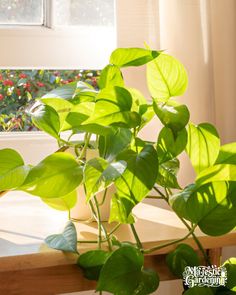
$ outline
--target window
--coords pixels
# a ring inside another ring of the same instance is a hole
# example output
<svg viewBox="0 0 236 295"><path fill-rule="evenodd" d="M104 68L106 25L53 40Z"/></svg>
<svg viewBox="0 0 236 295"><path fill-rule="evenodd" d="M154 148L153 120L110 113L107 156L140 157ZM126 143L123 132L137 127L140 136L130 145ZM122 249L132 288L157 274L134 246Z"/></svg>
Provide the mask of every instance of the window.
<svg viewBox="0 0 236 295"><path fill-rule="evenodd" d="M106 65L110 53L116 46L115 11L115 0L6 0L0 1L0 38L1 42L0 53L0 68L42 68L53 69L57 68L66 69L87 69L91 68L95 69L99 69Z"/></svg>
<svg viewBox="0 0 236 295"><path fill-rule="evenodd" d="M27 25L43 25L43 0L2 0L0 3L0 24L3 25L20 25L18 24Z"/></svg>

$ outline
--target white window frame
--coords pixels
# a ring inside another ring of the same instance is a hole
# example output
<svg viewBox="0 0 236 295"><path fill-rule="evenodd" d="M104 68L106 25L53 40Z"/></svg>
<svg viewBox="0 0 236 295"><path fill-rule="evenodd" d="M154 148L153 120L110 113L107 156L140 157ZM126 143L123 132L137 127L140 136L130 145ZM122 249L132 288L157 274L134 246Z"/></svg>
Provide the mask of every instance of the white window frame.
<svg viewBox="0 0 236 295"><path fill-rule="evenodd" d="M76 27L53 27L53 14L54 0L44 0L44 11L45 17L43 26L15 25L0 25L0 65L1 69L15 68L22 69L28 68L67 69L98 69L102 68L106 65L110 53L117 45L115 33L117 28L84 26L82 31Z"/></svg>
<svg viewBox="0 0 236 295"><path fill-rule="evenodd" d="M64 30L57 30L50 28L52 24L50 22L51 18L48 14L46 21L47 27L30 27L26 26L17 28L12 26L4 27L0 27L0 69L9 68L30 69L35 68L58 69L68 69L103 68L108 62L110 53L114 48L104 47L99 40L99 36L87 35L89 31L79 32ZM143 47L145 40L152 48L158 48L159 41L158 38L158 0L116 0L116 30L117 34L116 47ZM56 141L45 133L37 132L2 133L0 135L0 149L8 147L14 148L21 152L26 162L31 163L36 163L48 154L56 149ZM127 85L138 88L145 94L147 94L145 73L144 69L129 68L127 73L124 73ZM158 126L155 122L143 132L147 139L153 139L156 135ZM60 51L56 52L58 44L62 44ZM83 40L82 44L79 44L78 40ZM12 46L7 45L6 42L10 42ZM46 44L47 49L41 44ZM139 22L141 18L144 22ZM107 32L101 32L102 35ZM69 44L65 44L67 40Z"/></svg>

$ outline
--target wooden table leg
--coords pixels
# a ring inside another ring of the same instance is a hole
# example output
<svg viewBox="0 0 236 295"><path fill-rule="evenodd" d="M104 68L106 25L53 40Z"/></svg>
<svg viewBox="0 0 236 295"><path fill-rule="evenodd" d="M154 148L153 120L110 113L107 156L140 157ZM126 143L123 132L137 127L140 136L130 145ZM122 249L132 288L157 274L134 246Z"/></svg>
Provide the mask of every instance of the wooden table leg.
<svg viewBox="0 0 236 295"><path fill-rule="evenodd" d="M222 253L222 248L215 248L207 250L208 255L212 264L213 265L220 266L221 259Z"/></svg>

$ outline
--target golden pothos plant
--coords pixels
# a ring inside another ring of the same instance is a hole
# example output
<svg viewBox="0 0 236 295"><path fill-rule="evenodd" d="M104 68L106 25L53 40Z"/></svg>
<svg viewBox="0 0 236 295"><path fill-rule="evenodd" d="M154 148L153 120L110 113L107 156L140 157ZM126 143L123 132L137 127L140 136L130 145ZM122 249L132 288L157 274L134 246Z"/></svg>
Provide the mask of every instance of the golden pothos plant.
<svg viewBox="0 0 236 295"><path fill-rule="evenodd" d="M186 71L183 65L173 57L161 51L139 48L119 48L112 52L109 63L102 71L98 82L99 90L83 82L75 82L56 88L38 100L30 111L34 125L58 140L59 150L45 158L36 166L26 165L17 151L10 149L0 150L0 190L2 195L11 190L22 190L40 198L51 206L64 210L70 210L76 202L76 188L81 185L85 187L87 204L91 209L98 228L98 238L94 241L78 241L74 224L70 220L62 234L48 236L45 241L50 247L78 254L78 264L82 269L86 278L97 281L97 292L107 291L115 295L150 294L158 288L159 282L158 275L154 270L144 269L144 255L176 243L176 249L167 255L167 264L176 277L182 277L185 266L197 266L200 262L197 254L191 247L183 243L186 238L192 236L203 255L206 265L212 265L194 231L198 226L205 234L213 236L224 235L236 227L236 142L221 146L219 136L215 127L207 122L196 125L189 121L190 115L188 108L175 98L185 93L188 80ZM155 197L157 205L160 199L165 200L187 228L188 234L180 239L148 249L144 248L135 229L135 218L132 213L133 208L149 196L151 191L156 193ZM139 90L127 86L122 75L122 68L141 66L145 64L147 69L147 83L150 93L150 98L145 98ZM186 295L195 294L230 294L236 292L236 258L224 262L229 274L226 286L218 288L211 287L205 288L194 287L184 291ZM183 151L187 152L196 174L196 180L185 188L179 186L177 175L180 164L178 157ZM113 184L116 188L111 200L109 221L115 224L111 232L107 231L101 219L100 204L97 199L97 193L103 191L105 203L107 188ZM159 133L152 136L157 139L152 142L146 141L140 136L140 132L156 115L163 126ZM125 243L116 239L116 231L121 224L129 224L134 236L136 243ZM80 255L77 247L80 242L94 243L94 249ZM87 148L98 149L99 155L89 160L85 158ZM84 141L76 141L73 137L79 133L83 136ZM64 152L67 148L74 148L75 156ZM68 139L62 136L67 131Z"/></svg>

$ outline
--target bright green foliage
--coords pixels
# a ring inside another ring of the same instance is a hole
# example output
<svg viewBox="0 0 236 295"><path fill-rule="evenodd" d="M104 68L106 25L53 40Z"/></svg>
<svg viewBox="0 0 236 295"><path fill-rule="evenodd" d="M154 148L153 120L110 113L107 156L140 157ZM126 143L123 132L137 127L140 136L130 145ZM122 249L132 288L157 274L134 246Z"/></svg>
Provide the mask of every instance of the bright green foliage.
<svg viewBox="0 0 236 295"><path fill-rule="evenodd" d="M54 249L58 249L63 251L70 252L78 253L77 248L77 236L76 229L73 223L72 222L68 222L63 231L61 234L56 234L49 236L45 239L46 244L50 247Z"/></svg>
<svg viewBox="0 0 236 295"><path fill-rule="evenodd" d="M234 143L231 143L221 146L219 151L218 158L216 160L215 164L231 164L236 165L236 142L232 142Z"/></svg>
<svg viewBox="0 0 236 295"><path fill-rule="evenodd" d="M30 167L25 165L23 160L21 156L20 156L18 152L12 149L4 149L0 150L0 160L1 158L0 165L0 191L15 189L22 185L30 169Z"/></svg>
<svg viewBox="0 0 236 295"><path fill-rule="evenodd" d="M98 84L101 90L102 89L111 86L119 86L123 87L124 85L124 81L119 67L115 65L108 65L102 70Z"/></svg>
<svg viewBox="0 0 236 295"><path fill-rule="evenodd" d="M84 181L86 189L86 195L87 201L94 195L98 192L103 190L106 188L119 177L120 177L125 170L126 168L126 162L122 161L119 161L114 163L110 163L108 162L102 158L93 158L86 163L84 171Z"/></svg>
<svg viewBox="0 0 236 295"><path fill-rule="evenodd" d="M161 52L140 48L119 48L112 53L109 64L101 72L98 89L95 85L77 81L57 88L38 100L31 108L31 115L36 126L58 140L59 151L47 157L37 165L30 167L26 166L18 153L10 149L0 150L0 197L8 190L19 189L40 197L48 205L59 210L70 210L77 201L76 190L79 185L83 185L87 201L98 227L98 238L86 242L95 245L94 250L83 253L79 258L78 263L87 278L98 281L97 290L110 292L116 295L145 295L153 293L157 289L159 281L156 272L144 269L144 254L150 253L166 246L179 243L194 233L195 228L199 227L205 234L214 236L223 235L236 228L236 143L231 143L220 147L220 138L214 126L208 123L194 124L189 122L190 114L187 106L173 99L184 93L188 82L187 75L183 65L176 59ZM160 198L169 205L186 226L189 232L185 237L147 249L138 236L139 229L135 227L136 220L134 207L146 198L154 198L157 205ZM198 256L192 248L184 244L179 244L167 257L167 265L177 277L181 277L185 266L199 265ZM152 100L146 99L139 90L125 86L122 71L123 67L143 65L147 63L147 82ZM66 251L77 253L77 240L75 226L70 222L62 234L50 236L46 240L49 246ZM229 294L235 290L235 261L225 263L229 272L228 286L220 288L191 288L183 294ZM178 171L180 167L179 155L185 150L197 175L193 183L182 189L178 181ZM147 127L153 117L157 117L161 126L157 135L152 134L157 142L147 141L140 130ZM117 239L116 231L123 223L131 229L135 242L124 242ZM109 222L115 222L114 228L104 226L100 207L111 198ZM90 157L88 148L98 152L94 157ZM98 192L104 192L102 200L95 197ZM69 149L74 152L74 156L63 152ZM197 241L200 250L207 262L206 255ZM114 188L113 193L107 198L110 188Z"/></svg>
<svg viewBox="0 0 236 295"><path fill-rule="evenodd" d="M77 263L82 269L86 278L90 280L98 280L99 278L100 273L101 269L110 255L110 253L102 250L92 250L87 252L80 255Z"/></svg>
<svg viewBox="0 0 236 295"><path fill-rule="evenodd" d="M174 275L175 275L180 278L184 277L183 276L183 273L186 266L198 266L200 263L199 258L196 252L189 245L185 244L179 244L174 251L171 252L167 255L166 260L168 266Z"/></svg>
<svg viewBox="0 0 236 295"><path fill-rule="evenodd" d="M188 81L186 70L185 70L183 65L176 59L169 55L162 53L155 59L147 64L147 81L148 87L152 97L158 99L163 99L167 100L172 97L182 95L185 91L187 87Z"/></svg>
<svg viewBox="0 0 236 295"><path fill-rule="evenodd" d="M112 64L121 67L135 66L139 66L147 63L155 58L159 55L159 52L146 49L138 48L117 48L111 55L110 60L110 64Z"/></svg>
<svg viewBox="0 0 236 295"><path fill-rule="evenodd" d="M62 197L58 198L41 198L43 202L47 204L50 207L57 210L63 211L67 211L74 207L76 203L77 199L77 192L75 191L73 191L68 194Z"/></svg>
<svg viewBox="0 0 236 295"><path fill-rule="evenodd" d="M74 190L81 182L83 177L83 173L82 169L75 160L72 155L65 153L56 153L47 157L36 166L31 169L26 179L21 188L21 189L34 195L39 196L43 198L56 198L64 196Z"/></svg>
<svg viewBox="0 0 236 295"><path fill-rule="evenodd" d="M225 261L223 265L226 267L227 273L227 282L226 287L232 291L236 292L236 257L233 257Z"/></svg>
<svg viewBox="0 0 236 295"><path fill-rule="evenodd" d="M135 222L134 219L134 218L131 212L134 206L134 205L133 201L130 200L117 194L114 194L111 200L110 211L109 222L118 222L124 224L130 224Z"/></svg>
<svg viewBox="0 0 236 295"><path fill-rule="evenodd" d="M180 187L177 180L177 173L179 169L179 160L175 158L171 160L166 162L159 165L159 169L157 178L156 183L162 186L163 187L173 188L180 189Z"/></svg>
<svg viewBox="0 0 236 295"><path fill-rule="evenodd" d="M155 272L148 270L143 269L144 259L143 255L139 250L134 247L126 245L120 248L113 252L110 256L106 261L101 271L100 276L98 281L97 290L102 290L110 292L114 294L121 295L149 294L155 291L158 286L159 282L158 276Z"/></svg>
<svg viewBox="0 0 236 295"><path fill-rule="evenodd" d="M156 150L150 145L146 145L139 154L132 150L127 150L121 153L117 158L117 160L123 161L127 162L127 168L121 177L116 180L115 183L119 195L128 199L135 205L143 199L152 188L156 180L158 171L158 160Z"/></svg>
<svg viewBox="0 0 236 295"><path fill-rule="evenodd" d="M130 143L132 138L132 134L130 130L129 129L121 128L116 128L111 130L113 131L105 136L100 136L99 139L99 150L100 156L104 158L108 161L113 161L116 156L126 148L127 148Z"/></svg>
<svg viewBox="0 0 236 295"><path fill-rule="evenodd" d="M185 127L189 120L190 115L187 107L176 102L177 101L170 100L167 102L159 102L154 100L153 105L154 110L156 114L162 123L162 124L171 129L175 133L181 130Z"/></svg>
<svg viewBox="0 0 236 295"><path fill-rule="evenodd" d="M180 154L185 148L187 143L187 133L186 129L182 129L182 130L176 133L174 133L171 129L167 127L163 127L159 134L157 144L157 148L158 156L160 163L163 163L174 158Z"/></svg>
<svg viewBox="0 0 236 295"><path fill-rule="evenodd" d="M220 141L219 136L214 126L208 123L204 123L197 125L197 126L191 123L190 122L188 130L188 141L187 145L186 150L190 159L194 169L197 174L204 170L206 168L212 166L215 162L218 156L220 147Z"/></svg>
<svg viewBox="0 0 236 295"><path fill-rule="evenodd" d="M236 186L235 182L228 183L224 182L212 182L200 187L192 186L188 187L181 192L173 196L170 200L172 207L177 214L193 222L198 224L202 231L207 234L215 236L224 234L233 229L236 225L236 203L235 196Z"/></svg>
<svg viewBox="0 0 236 295"><path fill-rule="evenodd" d="M98 94L95 106L95 109L92 117L85 121L83 124L99 124L104 126L113 125L124 127L135 127L139 125L141 121L140 115L136 112L131 111L132 103L132 97L128 90L122 87L117 86L110 88L105 88Z"/></svg>
<svg viewBox="0 0 236 295"><path fill-rule="evenodd" d="M32 120L36 127L45 132L56 138L59 138L60 124L60 119L58 114L52 107L45 105L39 105L34 108L30 113L32 118Z"/></svg>

